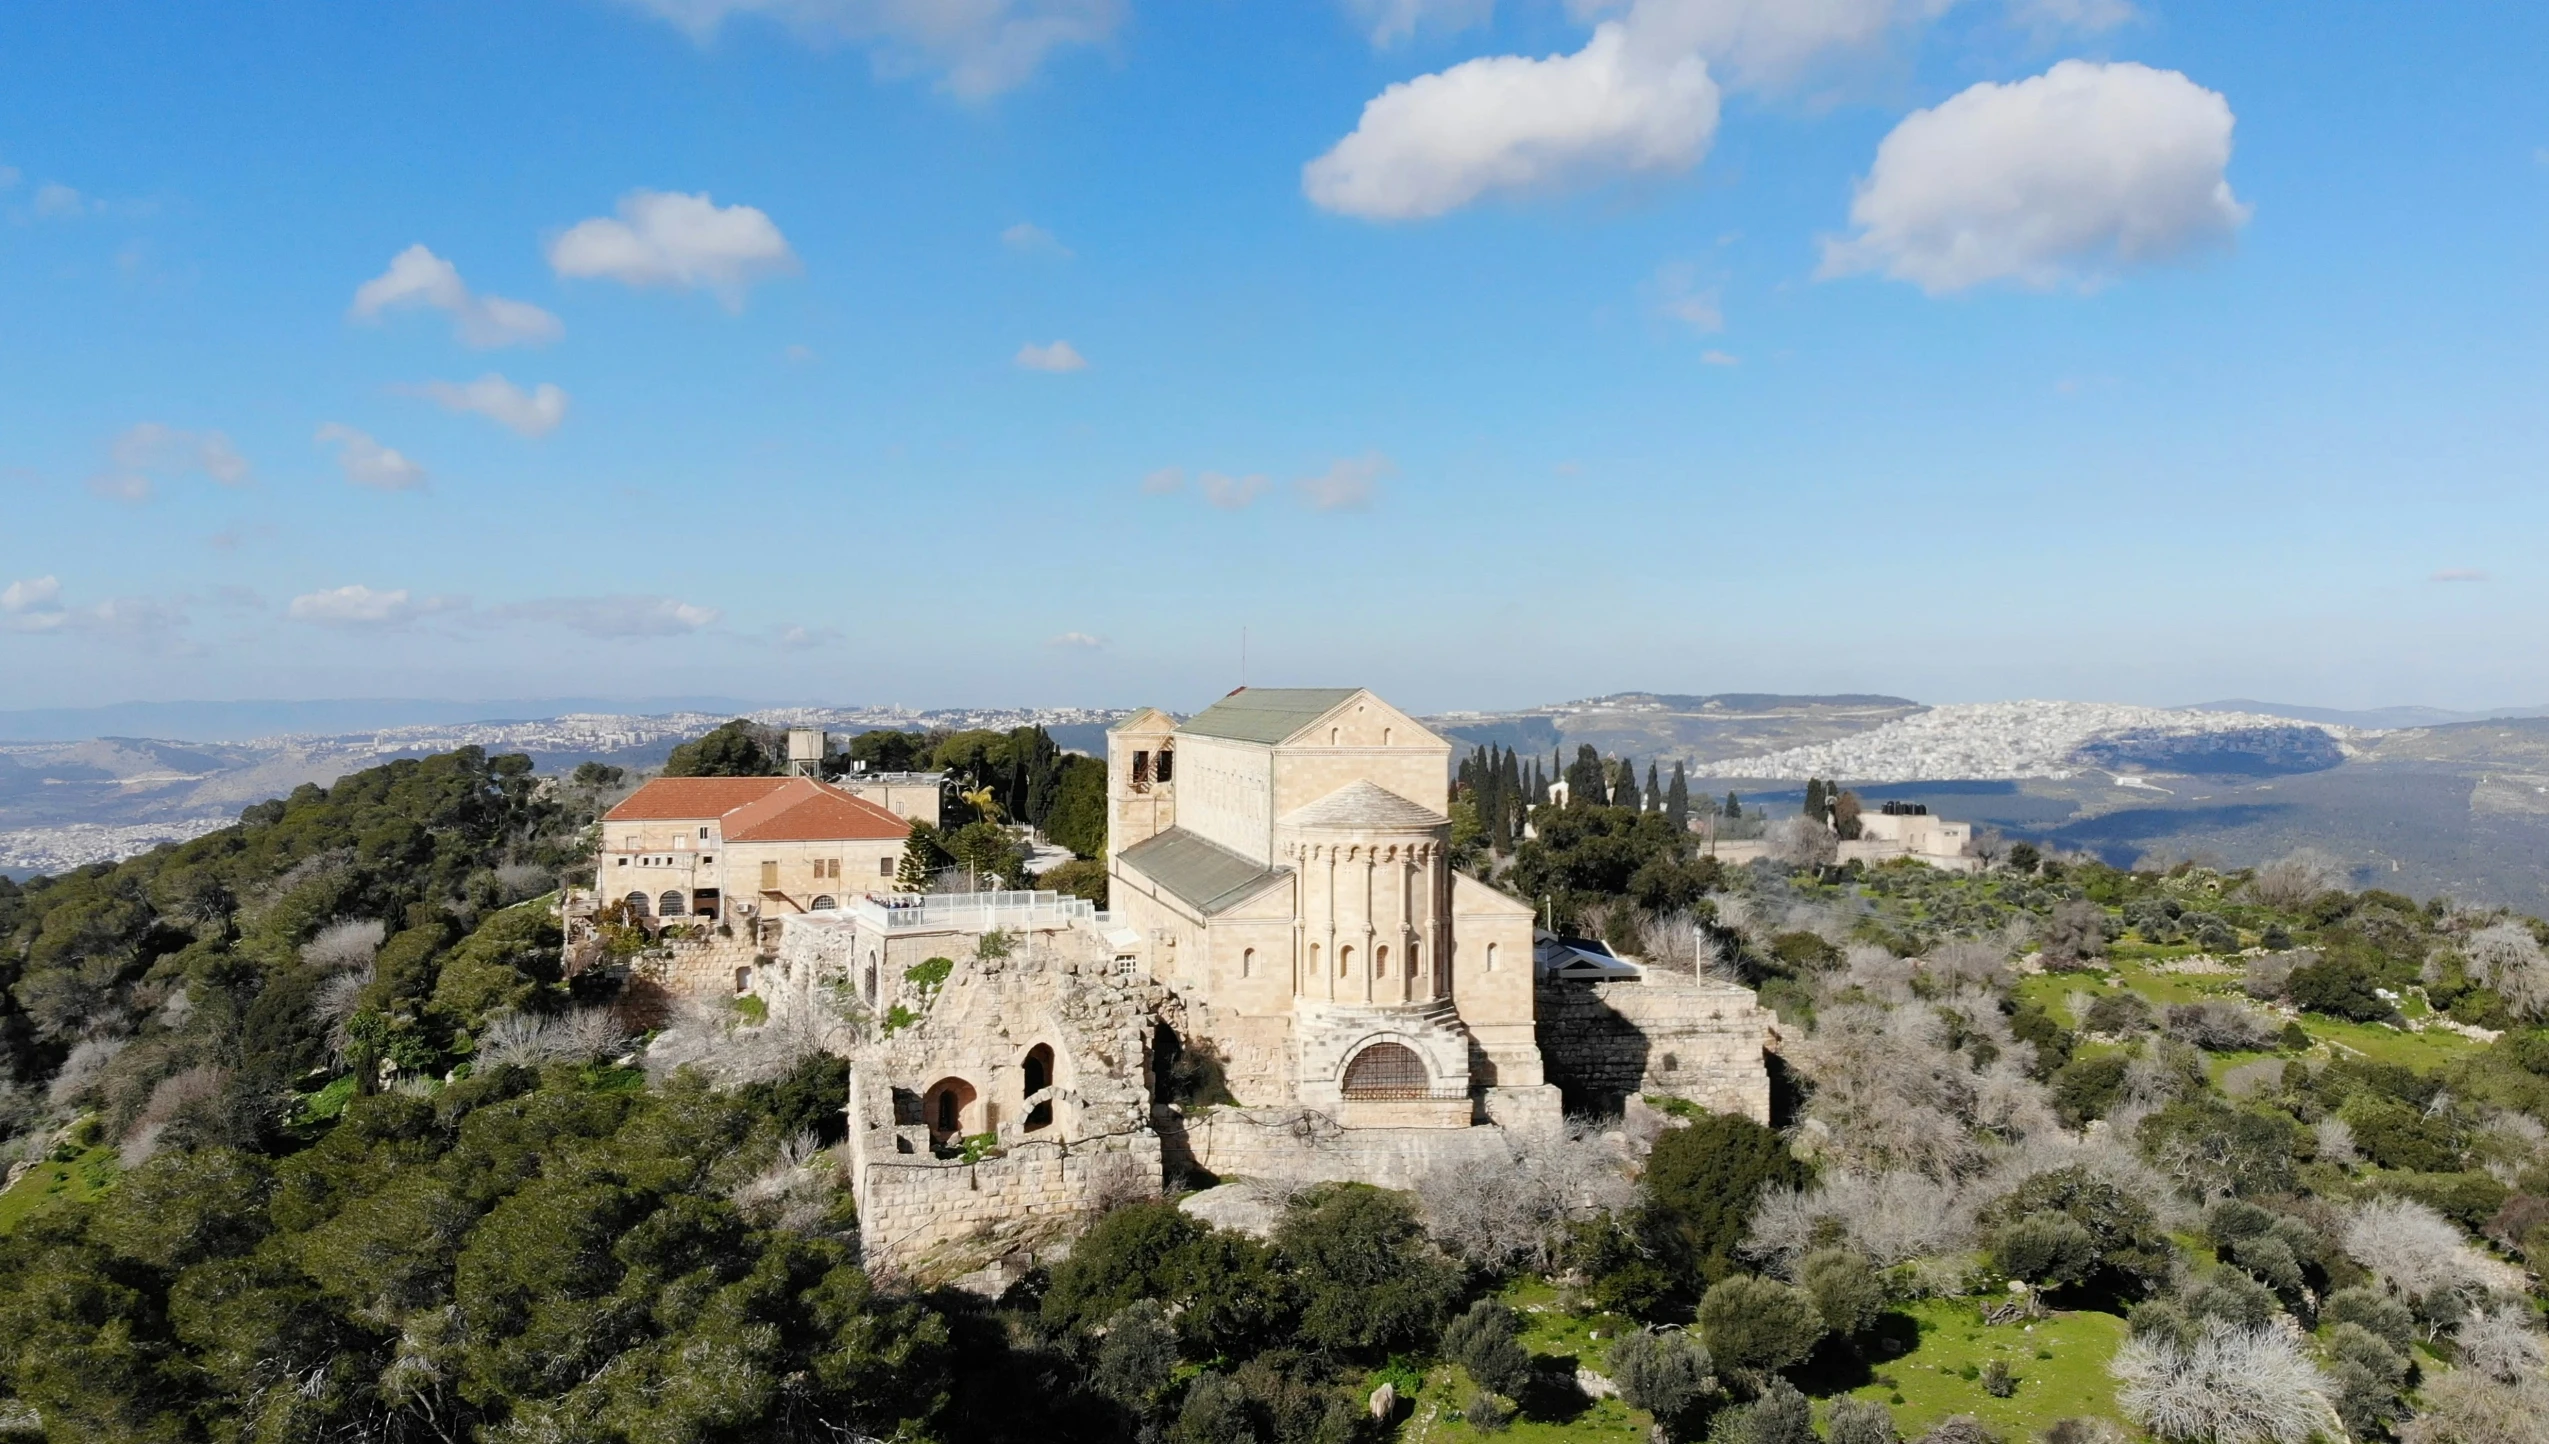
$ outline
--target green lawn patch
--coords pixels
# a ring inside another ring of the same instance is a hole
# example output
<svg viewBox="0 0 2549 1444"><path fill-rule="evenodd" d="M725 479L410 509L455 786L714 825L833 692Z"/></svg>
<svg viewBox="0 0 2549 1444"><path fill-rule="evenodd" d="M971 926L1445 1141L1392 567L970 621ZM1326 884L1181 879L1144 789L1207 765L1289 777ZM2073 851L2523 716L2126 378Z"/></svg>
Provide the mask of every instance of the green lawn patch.
<svg viewBox="0 0 2549 1444"><path fill-rule="evenodd" d="M1918 1344L1907 1353L1873 1364L1879 1381L1851 1390L1850 1394L1890 1405L1902 1437L1914 1438L1948 1415L1970 1414L2012 1441L2035 1438L2060 1418L2091 1415L2120 1419L2106 1365L2128 1334L2123 1319L2106 1313L2058 1311L2032 1324L1983 1325L1977 1303L1970 1299L1923 1300L1902 1308L1918 1331ZM2017 1389L2006 1399L1991 1397L1977 1380L1966 1377L1997 1357L2017 1377Z"/></svg>
<svg viewBox="0 0 2549 1444"><path fill-rule="evenodd" d="M28 1170L15 1184L0 1194L0 1234L11 1232L20 1222L40 1210L62 1202L84 1202L102 1195L112 1184L118 1171L116 1148L101 1143L78 1152L66 1161L47 1160Z"/></svg>
<svg viewBox="0 0 2549 1444"><path fill-rule="evenodd" d="M1559 1291L1545 1281L1528 1278L1507 1289L1501 1297L1516 1312L1520 1340L1538 1362L1538 1375L1506 1429L1494 1435L1480 1435L1461 1416L1478 1389L1456 1364L1432 1367L1402 1420L1397 1437L1404 1441L1457 1441L1488 1438L1534 1444L1639 1444L1649 1439L1651 1417L1613 1398L1588 1401L1576 1390L1572 1376L1579 1365L1600 1372L1610 1343L1635 1324L1608 1313L1572 1314L1561 1308Z"/></svg>

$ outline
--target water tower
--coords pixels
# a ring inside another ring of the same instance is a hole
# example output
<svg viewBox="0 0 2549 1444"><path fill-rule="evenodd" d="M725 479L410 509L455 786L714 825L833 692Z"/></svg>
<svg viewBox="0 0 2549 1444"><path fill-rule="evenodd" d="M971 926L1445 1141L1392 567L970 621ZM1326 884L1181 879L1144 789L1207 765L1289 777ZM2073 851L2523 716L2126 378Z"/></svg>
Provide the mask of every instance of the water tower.
<svg viewBox="0 0 2549 1444"><path fill-rule="evenodd" d="M787 771L789 775L820 778L828 741L826 731L818 728L791 728L787 734Z"/></svg>

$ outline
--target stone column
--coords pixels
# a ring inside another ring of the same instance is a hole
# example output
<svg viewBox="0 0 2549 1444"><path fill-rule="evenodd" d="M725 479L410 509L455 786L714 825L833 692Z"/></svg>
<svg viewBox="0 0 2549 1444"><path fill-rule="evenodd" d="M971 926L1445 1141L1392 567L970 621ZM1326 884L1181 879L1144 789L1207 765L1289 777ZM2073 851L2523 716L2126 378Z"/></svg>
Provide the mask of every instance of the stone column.
<svg viewBox="0 0 2549 1444"><path fill-rule="evenodd" d="M1337 1001L1336 975L1337 961L1336 875L1337 861L1334 846L1322 844L1319 849L1325 859L1325 955L1321 967L1325 980L1326 997L1332 1002Z"/></svg>
<svg viewBox="0 0 2549 1444"><path fill-rule="evenodd" d="M1385 999L1374 985L1374 971L1377 965L1376 948L1382 935L1377 914L1380 880L1377 848L1365 847L1363 851L1363 896L1364 900L1362 965L1366 1002L1381 1002Z"/></svg>

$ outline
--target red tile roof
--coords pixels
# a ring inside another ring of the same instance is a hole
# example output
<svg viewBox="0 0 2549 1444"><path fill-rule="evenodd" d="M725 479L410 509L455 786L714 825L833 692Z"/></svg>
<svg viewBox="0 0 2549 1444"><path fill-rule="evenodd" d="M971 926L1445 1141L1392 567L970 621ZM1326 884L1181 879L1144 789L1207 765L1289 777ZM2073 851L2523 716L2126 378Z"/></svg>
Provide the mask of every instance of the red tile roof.
<svg viewBox="0 0 2549 1444"><path fill-rule="evenodd" d="M760 800L792 779L772 777L704 777L700 778L660 778L649 781L605 815L607 821L711 820Z"/></svg>
<svg viewBox="0 0 2549 1444"><path fill-rule="evenodd" d="M791 779L789 785L726 816L723 831L726 842L825 841L838 840L901 841L909 835L911 823L898 815L853 794L806 779Z"/></svg>
<svg viewBox="0 0 2549 1444"><path fill-rule="evenodd" d="M726 842L902 840L911 829L907 819L845 791L806 778L758 778L658 778L647 783L607 814L607 821L673 821L718 820Z"/></svg>

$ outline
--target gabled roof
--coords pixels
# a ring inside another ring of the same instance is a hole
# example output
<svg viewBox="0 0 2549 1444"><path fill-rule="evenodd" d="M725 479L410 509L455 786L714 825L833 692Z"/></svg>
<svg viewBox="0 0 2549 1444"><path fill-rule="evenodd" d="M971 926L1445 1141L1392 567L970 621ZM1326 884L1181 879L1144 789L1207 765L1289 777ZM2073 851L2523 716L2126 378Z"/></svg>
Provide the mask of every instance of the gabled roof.
<svg viewBox="0 0 2549 1444"><path fill-rule="evenodd" d="M647 783L607 814L609 821L718 821L726 842L838 841L896 841L909 835L910 822L884 808L841 789L801 777L763 778L658 778Z"/></svg>
<svg viewBox="0 0 2549 1444"><path fill-rule="evenodd" d="M790 779L775 777L653 778L609 811L607 821L712 820L763 798Z"/></svg>
<svg viewBox="0 0 2549 1444"><path fill-rule="evenodd" d="M1300 828L1407 831L1445 826L1449 819L1368 780L1358 780L1280 819L1285 825Z"/></svg>
<svg viewBox="0 0 2549 1444"><path fill-rule="evenodd" d="M1286 870L1266 868L1191 831L1173 827L1116 855L1118 864L1132 868L1206 917L1236 905L1285 874Z"/></svg>
<svg viewBox="0 0 2549 1444"><path fill-rule="evenodd" d="M1286 741L1359 692L1360 688L1242 688L1228 695L1176 729L1183 734L1207 736L1272 745Z"/></svg>

